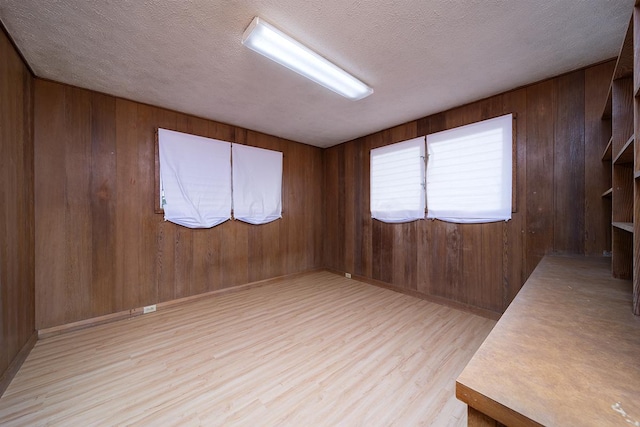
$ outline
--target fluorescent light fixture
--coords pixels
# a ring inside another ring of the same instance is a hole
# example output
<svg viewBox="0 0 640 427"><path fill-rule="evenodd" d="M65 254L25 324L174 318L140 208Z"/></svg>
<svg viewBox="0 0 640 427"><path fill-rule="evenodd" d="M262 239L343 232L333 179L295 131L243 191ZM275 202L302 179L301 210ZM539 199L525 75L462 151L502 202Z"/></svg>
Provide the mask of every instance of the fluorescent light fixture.
<svg viewBox="0 0 640 427"><path fill-rule="evenodd" d="M347 98L354 100L362 99L373 93L373 89L364 83L274 27L256 16L245 31L242 40L243 45L333 91Z"/></svg>

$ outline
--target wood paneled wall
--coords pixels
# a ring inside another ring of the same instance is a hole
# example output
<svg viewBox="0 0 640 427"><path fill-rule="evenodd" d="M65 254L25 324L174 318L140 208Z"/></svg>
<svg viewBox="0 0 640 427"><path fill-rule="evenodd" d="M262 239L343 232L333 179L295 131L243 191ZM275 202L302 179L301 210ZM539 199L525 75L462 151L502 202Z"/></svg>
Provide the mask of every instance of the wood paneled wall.
<svg viewBox="0 0 640 427"><path fill-rule="evenodd" d="M4 390L5 380L12 376L8 371L21 349L30 341L35 331L34 320L34 244L33 175L32 86L33 78L6 36L0 28L0 228L0 396Z"/></svg>
<svg viewBox="0 0 640 427"><path fill-rule="evenodd" d="M57 83L35 80L35 125L36 327L41 329L242 284L321 267L322 263L322 150L317 148L223 124ZM284 152L283 218L266 225L255 226L236 221L229 221L211 229L189 229L164 221L162 215L154 213L157 196L154 191L155 131L157 127L165 128Z"/></svg>
<svg viewBox="0 0 640 427"><path fill-rule="evenodd" d="M416 295L446 300L494 313L502 313L545 253L581 253L601 255L610 249L610 202L599 197L608 187L607 168L602 165L601 156L607 141L600 116L614 64L610 62L568 74L411 122L330 148L324 151L325 182L324 263L326 267L383 283ZM370 149L509 113L516 114L516 211L509 222L485 224L455 224L438 221L424 220L403 224L386 224L371 219L369 203L369 157Z"/></svg>
<svg viewBox="0 0 640 427"><path fill-rule="evenodd" d="M613 66L612 62L585 69L389 129L326 150L78 88L40 80L35 81L35 259L36 327L40 329L319 267L347 272L421 296L448 301L493 313L503 312L545 252L600 254L610 248L609 201L600 197L610 177L599 159L607 138L599 116ZM516 115L516 210L511 221L504 223L459 225L427 220L404 224L385 224L371 220L369 210L369 149L511 112ZM208 230L190 230L165 221L155 212L154 171L154 133L157 126L284 152L284 219L256 227L233 220Z"/></svg>

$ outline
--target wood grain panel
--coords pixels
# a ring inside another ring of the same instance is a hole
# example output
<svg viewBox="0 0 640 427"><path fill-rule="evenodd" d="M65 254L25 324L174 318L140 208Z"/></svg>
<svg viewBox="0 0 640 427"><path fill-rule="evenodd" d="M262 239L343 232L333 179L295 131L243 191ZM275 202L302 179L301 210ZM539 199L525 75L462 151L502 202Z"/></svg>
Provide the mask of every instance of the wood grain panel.
<svg viewBox="0 0 640 427"><path fill-rule="evenodd" d="M609 90L605 77L584 76L588 68L427 117L326 149L324 153L325 213L325 266L334 270L355 272L368 279L385 283L396 289L499 313L507 307L542 257L553 251L580 253L587 252L585 236L597 219L606 216L605 205L586 205L593 193L600 197L605 176L598 175L587 181L586 176L591 171L584 166L600 160L602 150L601 143L592 134L600 124L600 117L586 111L600 102L599 93ZM435 132L508 113L516 115L515 136L515 211L510 222L480 225L456 224L425 220L410 224L384 224L370 219L368 192L370 150L412 137ZM589 247L607 247L607 232L591 233ZM605 73L613 67L612 62L597 66L604 70L593 73ZM344 243L344 239L360 240L361 244ZM587 206L598 211L587 214Z"/></svg>
<svg viewBox="0 0 640 427"><path fill-rule="evenodd" d="M546 253L553 251L555 210L554 201L554 130L555 126L554 99L555 82L551 80L528 87L527 93L527 178L527 235L527 251L525 263L525 276L529 276ZM571 220L567 216L566 221Z"/></svg>
<svg viewBox="0 0 640 427"><path fill-rule="evenodd" d="M68 313L68 318L73 318L91 312L92 296L90 289L74 290L67 284L77 281L85 283L91 283L93 272L93 263L84 261L86 254L91 253L93 236L92 225L92 205L85 201L91 197L91 180L90 167L69 169L63 177L64 183L58 191L64 191L64 197L68 201L64 207L64 229L64 237L63 241L67 262L60 265L64 269L65 303L71 298L79 302L72 312ZM92 145L84 143L91 137L91 99L90 92L72 87L63 87L65 99L73 99L77 101L66 108L63 122L65 128L72 129L61 139L60 154L64 162L64 169L69 164L90 164L92 156ZM39 266L46 272L48 268L43 265ZM113 301L117 304L122 301Z"/></svg>
<svg viewBox="0 0 640 427"><path fill-rule="evenodd" d="M603 153L611 136L611 120L596 120L601 114L601 100L606 98L607 94L606 82L610 82L613 71L613 63L609 62L585 70L585 94L592 94L585 97L585 170L589 171L585 176L585 228L585 255L601 255L611 251L611 199L600 197L594 189L600 186L603 192L611 187L611 163L600 160L598 156Z"/></svg>
<svg viewBox="0 0 640 427"><path fill-rule="evenodd" d="M516 210L512 214L512 219L505 224L503 231L503 268L504 272L503 283L503 299L502 310L507 308L528 277L525 270L526 251L527 197L527 164L526 160L527 146L527 89L521 89L504 94L503 99L503 113L513 113L515 117L515 148L516 152L515 161L516 172L515 193Z"/></svg>
<svg viewBox="0 0 640 427"><path fill-rule="evenodd" d="M2 394L32 347L35 328L34 287L34 236L35 230L33 200L34 194L33 179L34 167L33 128L33 78L4 32L0 30L0 112L0 220L0 396Z"/></svg>
<svg viewBox="0 0 640 427"><path fill-rule="evenodd" d="M339 218L338 215L338 204L341 198L336 195L340 187L338 170L339 166L338 160L340 153L338 149L323 151L323 185L324 189L323 198L323 226L324 234L331 237L322 239L323 245L323 265L332 269L339 271L344 271L344 265L339 263L344 261L344 257L337 253L339 245L342 240L340 236L334 236L338 231Z"/></svg>
<svg viewBox="0 0 640 427"><path fill-rule="evenodd" d="M144 286L131 286L131 282L140 284L140 270L145 264L140 256L140 252L137 248L126 246L131 235L139 239L144 239L140 232L144 229L140 216L135 214L141 200L145 199L144 194L140 190L140 181L139 172L136 166L140 161L138 157L138 145L126 143L137 138L137 132L138 120L128 120L128 117L137 117L137 106L134 102L116 99L116 135L115 139L117 156L116 161L116 187L121 190L116 205L116 215L115 246L122 249L115 252L115 278L114 287L119 290L116 296L117 305L120 311L125 306L124 301L130 301L142 305L140 296L144 291Z"/></svg>
<svg viewBox="0 0 640 427"><path fill-rule="evenodd" d="M560 77L554 80L555 89L554 94L554 123L562 123L563 126L554 126L554 193L554 239L553 250L557 253L584 253L584 241L585 193L584 189L585 175L585 140L584 130L585 126L584 115L585 104L584 87L584 71L578 71ZM572 221L566 220L573 217Z"/></svg>
<svg viewBox="0 0 640 427"><path fill-rule="evenodd" d="M494 222L496 223L482 224L482 246L480 251L482 258L482 263L480 271L480 275L483 281L479 287L475 282L471 282L467 285L472 291L468 304L500 313L503 309L504 277L503 255L504 239L503 240L505 224L504 222Z"/></svg>
<svg viewBox="0 0 640 427"><path fill-rule="evenodd" d="M92 227L91 257L92 275L89 288L91 293L90 304L79 307L79 311L84 311L83 316L101 315L120 310L126 307L118 307L117 302L122 292L120 288L117 293L109 291L115 284L115 208L118 196L118 190L116 182L115 98L106 95L92 93L90 102L91 114L90 118L91 128L90 142L91 152L91 161L82 166L90 168L90 200ZM77 99L73 98L66 104L69 106L75 103ZM68 168L73 168L76 164L67 163ZM73 286L73 281L66 285ZM72 122L67 126L75 126Z"/></svg>
<svg viewBox="0 0 640 427"><path fill-rule="evenodd" d="M180 268L176 268L176 261L179 257L179 253L176 248L179 243L177 239L179 231L177 227L170 223L165 221L158 221L156 216L156 222L158 229L158 265L156 278L158 289L158 301L166 301L178 298L184 284L177 283L179 279L178 276ZM163 128L173 130L177 129L177 113L157 108L153 108L152 119L146 132L149 132L155 128Z"/></svg>
<svg viewBox="0 0 640 427"><path fill-rule="evenodd" d="M34 144L36 149L34 157L34 166L37 171L34 189L35 197L35 211L42 210L48 214L35 216L35 232L38 237L35 241L35 257L38 261L35 270L35 282L45 284L37 293L36 302L36 325L43 319L53 318L62 324L65 320L65 307L68 297L66 288L65 263L57 262L57 258L66 259L65 238L65 219L66 203L60 203L64 198L66 178L61 171L65 170L65 154L60 150L64 148L64 103L65 98L64 87L36 80L35 84L34 121ZM45 104L53 107L45 111L40 111L39 106ZM38 148L36 142L40 138L47 142ZM50 177L45 180L36 179L40 173ZM49 304L56 299L61 302L58 304Z"/></svg>
<svg viewBox="0 0 640 427"><path fill-rule="evenodd" d="M638 1L636 1L633 13L634 41L634 147L634 185L635 189L634 196L634 226L633 249L633 303L632 310L635 315L640 316L640 172L640 141L636 138L640 138L640 99L638 96L640 93L640 9Z"/></svg>
<svg viewBox="0 0 640 427"><path fill-rule="evenodd" d="M38 309L37 328L48 328L107 314L320 267L322 263L322 150L251 131L56 83L36 80L36 211L35 216L39 239L36 244L36 290ZM155 131L159 127L281 151L284 155L283 218L267 225L254 226L237 221L229 221L211 229L192 230L164 221L161 215L155 213Z"/></svg>
<svg viewBox="0 0 640 427"><path fill-rule="evenodd" d="M375 136L362 138L356 143L361 153L359 157L362 163L361 175L360 177L362 192L361 190L360 206L367 208L362 209L357 209L358 213L356 215L362 218L362 221L355 225L361 229L361 231L356 232L355 236L362 235L360 251L362 255L359 259L359 264L354 266L354 270L365 277L373 277L373 227L374 220L372 218L370 212L370 177L371 173L370 164L370 152L372 148L379 146ZM331 171L326 169L328 165L325 164L325 169L330 175Z"/></svg>

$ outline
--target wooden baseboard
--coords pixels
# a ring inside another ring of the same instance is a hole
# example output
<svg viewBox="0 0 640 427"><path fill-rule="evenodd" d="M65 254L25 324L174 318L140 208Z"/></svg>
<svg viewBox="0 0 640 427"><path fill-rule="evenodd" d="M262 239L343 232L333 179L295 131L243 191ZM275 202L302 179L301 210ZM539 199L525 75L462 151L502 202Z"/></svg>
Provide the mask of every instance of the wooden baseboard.
<svg viewBox="0 0 640 427"><path fill-rule="evenodd" d="M500 313L466 304L440 297L424 294L413 290L401 288L388 283L358 275L351 274L352 279L383 288L398 292L425 300L431 302L446 306L473 314L492 320L499 320L502 314ZM346 274L336 270L326 268L327 271L343 276Z"/></svg>
<svg viewBox="0 0 640 427"><path fill-rule="evenodd" d="M9 365L7 369L0 377L0 398L2 396L33 348L38 340L38 334L35 330L30 337Z"/></svg>
<svg viewBox="0 0 640 427"><path fill-rule="evenodd" d="M44 339L62 334L71 332L121 320L128 319L139 316L143 314L143 307L138 307L132 309L91 318L53 327L40 329L37 334L39 339ZM245 284L217 290L164 302L156 303L156 311L197 300L227 293L236 292L275 283L282 280L294 278L311 272L325 270L319 268L317 269L312 269L297 273L262 280Z"/></svg>

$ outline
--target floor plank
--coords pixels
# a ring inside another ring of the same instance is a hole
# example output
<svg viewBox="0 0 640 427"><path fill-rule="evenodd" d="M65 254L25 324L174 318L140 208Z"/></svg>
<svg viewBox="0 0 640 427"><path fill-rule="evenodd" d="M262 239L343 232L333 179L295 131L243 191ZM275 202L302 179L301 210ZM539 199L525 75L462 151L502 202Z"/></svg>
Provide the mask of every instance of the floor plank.
<svg viewBox="0 0 640 427"><path fill-rule="evenodd" d="M74 332L39 341L0 401L0 426L73 425L144 425L333 426L337 425L396 426L421 425L456 426L466 425L466 405L454 399L454 381L494 325L493 321L326 272L317 272L248 290L211 297L150 314Z"/></svg>

